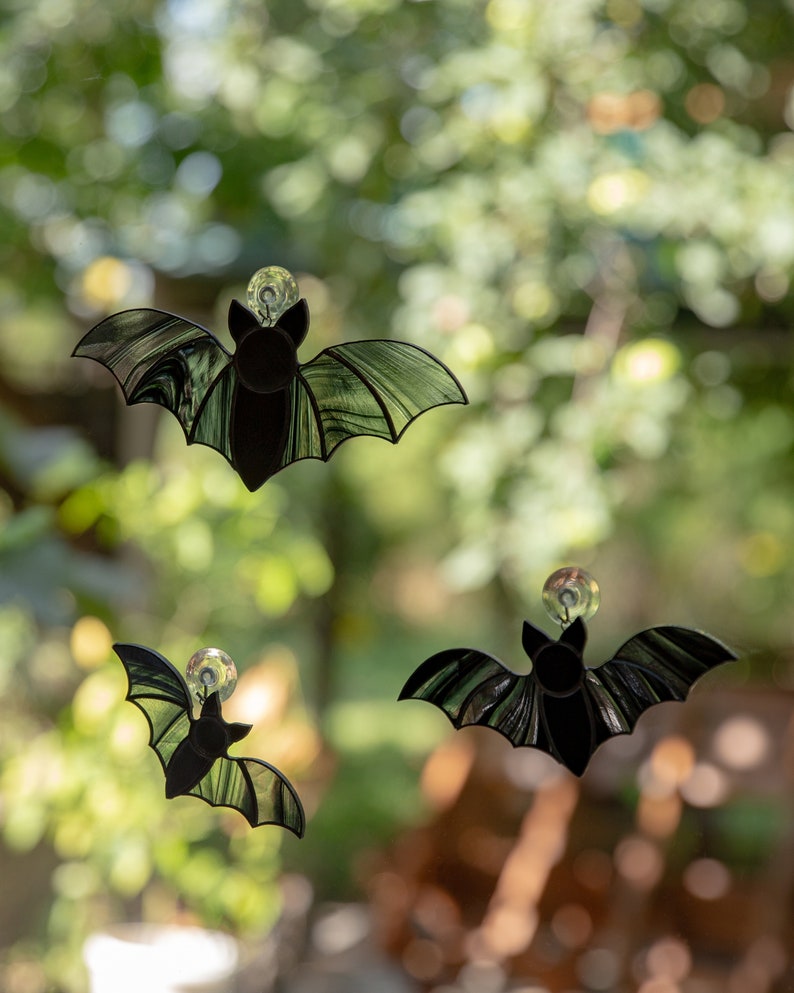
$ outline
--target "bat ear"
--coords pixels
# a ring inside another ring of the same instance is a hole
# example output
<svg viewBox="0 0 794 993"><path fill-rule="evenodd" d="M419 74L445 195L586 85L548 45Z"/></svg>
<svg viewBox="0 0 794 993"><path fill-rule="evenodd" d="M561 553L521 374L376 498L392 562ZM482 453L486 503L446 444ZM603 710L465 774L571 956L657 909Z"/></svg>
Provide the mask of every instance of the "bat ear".
<svg viewBox="0 0 794 993"><path fill-rule="evenodd" d="M581 617L577 617L562 633L559 640L567 644L573 648L581 655L583 652L587 638L587 630L584 622Z"/></svg>
<svg viewBox="0 0 794 993"><path fill-rule="evenodd" d="M219 693L216 691L210 694L202 704L201 715L216 717L221 716L221 705Z"/></svg>
<svg viewBox="0 0 794 993"><path fill-rule="evenodd" d="M247 332L253 329L262 327L256 316L256 315L237 300L233 299L231 302L228 315L228 326L232 337L237 344L241 337Z"/></svg>
<svg viewBox="0 0 794 993"><path fill-rule="evenodd" d="M252 725L237 723L231 723L226 726L226 730L229 737L229 742L236 742L241 740L248 735L252 729Z"/></svg>
<svg viewBox="0 0 794 993"><path fill-rule="evenodd" d="M530 659L534 659L535 654L545 645L551 643L548 635L540 629L535 627L529 621L524 621L522 632L522 644L525 651Z"/></svg>
<svg viewBox="0 0 794 993"><path fill-rule="evenodd" d="M276 323L278 327L289 335L297 349L304 339L307 333L309 325L309 308L306 300L301 298L298 302L282 314L278 319Z"/></svg>

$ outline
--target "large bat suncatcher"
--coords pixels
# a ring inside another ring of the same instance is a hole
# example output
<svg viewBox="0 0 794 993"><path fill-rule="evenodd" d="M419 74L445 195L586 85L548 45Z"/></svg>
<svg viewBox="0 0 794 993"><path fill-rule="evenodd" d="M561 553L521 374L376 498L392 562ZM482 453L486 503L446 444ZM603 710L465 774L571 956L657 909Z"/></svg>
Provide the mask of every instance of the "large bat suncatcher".
<svg viewBox="0 0 794 993"><path fill-rule="evenodd" d="M252 492L289 464L308 457L327 461L338 446L349 438L368 434L396 443L415 418L435 406L468 403L463 389L451 371L422 347L402 341L370 340L341 343L325 349L308 362L300 363L296 354L310 327L308 306L289 271L271 266L255 274L249 285L248 307L233 299L227 321L237 349L230 353L212 332L180 316L154 309L133 309L114 314L93 327L78 344L72 354L96 360L114 373L127 403L156 402L172 412L182 426L188 443L213 447L226 458Z"/></svg>
<svg viewBox="0 0 794 993"><path fill-rule="evenodd" d="M714 667L737 658L734 652L710 635L683 627L667 626L652 627L631 637L603 664L591 667L582 660L588 632L582 616L574 616L556 640L527 621L523 622L522 645L533 666L528 674L515 673L491 654L472 648L455 648L442 651L425 660L407 680L398 699L422 699L440 708L457 729L469 725L489 726L503 735L515 746L530 746L546 752L577 775L582 776L595 750L613 736L632 732L639 718L648 708L665 701L684 701L695 682ZM565 594L573 595L571 586L561 588L562 619L569 620L573 615L565 605ZM585 575L582 570L567 570Z"/></svg>

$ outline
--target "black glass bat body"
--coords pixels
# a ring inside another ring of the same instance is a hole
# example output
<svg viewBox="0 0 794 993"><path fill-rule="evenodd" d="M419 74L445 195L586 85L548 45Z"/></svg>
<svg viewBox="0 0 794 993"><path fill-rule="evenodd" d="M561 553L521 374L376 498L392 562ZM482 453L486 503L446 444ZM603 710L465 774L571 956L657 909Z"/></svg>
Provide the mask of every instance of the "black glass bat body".
<svg viewBox="0 0 794 993"><path fill-rule="evenodd" d="M217 692L210 694L203 703L200 716L195 719L188 686L177 669L159 653L140 645L119 643L113 646L127 673L129 685L126 699L138 706L146 717L150 728L150 745L159 758L165 774L166 796L190 795L199 797L213 806L228 806L241 812L253 827L265 824L281 825L301 838L306 824L302 804L294 788L276 768L258 759L228 756L228 746L248 735L251 725L225 722Z"/></svg>
<svg viewBox="0 0 794 993"><path fill-rule="evenodd" d="M309 322L308 304L302 298L270 327L264 327L250 310L234 299L229 310L228 324L237 349L231 354L210 331L170 313L151 309L129 310L110 316L91 329L76 346L73 355L91 358L106 366L118 380L127 403L154 402L170 410L178 419L189 443L204 444L222 453L252 492L289 464L308 457L327 461L340 443L353 436L372 435L396 443L410 423L423 412L439 405L468 402L460 383L445 365L419 346L400 341L376 340L343 343L324 350L307 363L299 363L296 351L307 333Z"/></svg>
<svg viewBox="0 0 794 993"><path fill-rule="evenodd" d="M737 657L730 649L705 633L674 626L653 627L630 638L610 660L596 667L585 666L582 657L587 635L585 623L577 618L556 641L528 622L524 622L522 644L533 665L530 674L516 674L491 655L471 648L451 649L435 654L420 665L406 682L398 699L423 699L441 708L457 729L469 725L484 725L499 731L515 746L530 746L546 752L578 776L583 774L596 748L613 736L632 732L641 714L655 704L672 700L683 701L698 678L714 667Z"/></svg>

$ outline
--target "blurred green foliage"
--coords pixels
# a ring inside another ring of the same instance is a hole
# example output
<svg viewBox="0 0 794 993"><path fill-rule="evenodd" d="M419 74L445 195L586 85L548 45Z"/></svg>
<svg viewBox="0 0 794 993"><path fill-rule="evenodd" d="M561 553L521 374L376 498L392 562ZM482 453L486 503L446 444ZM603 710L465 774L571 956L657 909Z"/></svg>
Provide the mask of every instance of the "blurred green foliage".
<svg viewBox="0 0 794 993"><path fill-rule="evenodd" d="M171 917L178 912L258 935L278 913L279 831L246 829L191 800L167 803L139 715L123 702L124 683L110 637L150 644L180 664L200 645L216 642L252 671L282 653L299 660L263 754L293 777L316 818L301 849L283 842L289 863L313 865L319 887L339 885L341 861L323 870L329 850L355 854L421 814L414 775L382 776L446 731L439 716L396 736L386 706L425 651L476 639L515 660L519 620L538 613L545 574L573 559L601 581L604 607L592 635L597 646L640 623L691 622L748 648L777 650L776 679L787 686L794 571L794 415L789 334L794 266L792 5L768 0L440 0L406 3L389 0L123 0L20 0L6 5L0 34L0 463L0 808L5 854L47 848L56 866L36 908L8 929L32 993L52 982L80 990L79 947L88 930L120 916ZM329 466L302 462L251 496L214 451L186 447L175 422L123 407L108 372L67 358L82 331L115 309L152 305L178 311L223 333L225 310L256 268L272 262L295 270L313 315L306 357L338 339L394 335L422 344L453 366L473 403L423 417L396 450L368 438L344 447Z"/></svg>

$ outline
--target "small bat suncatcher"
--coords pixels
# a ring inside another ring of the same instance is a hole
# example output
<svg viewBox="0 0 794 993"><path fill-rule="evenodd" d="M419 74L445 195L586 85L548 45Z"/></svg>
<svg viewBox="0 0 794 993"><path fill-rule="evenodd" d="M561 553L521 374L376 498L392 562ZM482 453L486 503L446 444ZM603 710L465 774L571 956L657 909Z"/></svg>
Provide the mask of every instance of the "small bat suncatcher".
<svg viewBox="0 0 794 993"><path fill-rule="evenodd" d="M398 699L423 699L441 708L456 728L480 724L497 730L515 746L530 746L546 752L578 776L583 774L596 748L613 736L632 732L643 711L663 701L683 701L698 678L717 665L738 658L731 650L707 634L676 626L653 627L634 636L620 647L613 658L597 667L586 666L582 658L587 636L585 622L578 616L556 641L525 620L521 642L534 667L525 675L514 673L493 656L475 649L459 648L438 652L420 665L407 681Z"/></svg>
<svg viewBox="0 0 794 993"><path fill-rule="evenodd" d="M301 801L291 784L276 768L259 759L228 756L228 746L248 735L251 725L227 722L222 718L220 693L216 691L206 694L198 719L193 716L193 702L186 682L178 670L162 655L141 645L118 643L113 646L127 673L129 686L126 698L137 706L145 715L150 727L150 746L158 756L165 774L166 797L171 798L181 795L197 796L213 806L229 806L243 814L252 827L267 824L281 825L301 838L304 832L305 819Z"/></svg>
<svg viewBox="0 0 794 993"><path fill-rule="evenodd" d="M468 402L461 385L447 367L423 348L402 341L374 340L342 343L325 349L307 363L299 363L296 352L308 332L309 315L307 302L302 298L274 318L268 306L262 315L268 326L236 299L231 304L227 321L237 349L231 354L209 330L176 315L153 309L132 309L110 316L88 331L72 354L93 359L106 366L118 380L127 403L154 402L170 410L181 423L188 444L198 443L214 448L226 458L252 492L290 463L310 457L327 461L338 446L348 438L369 434L396 443L413 420L435 406ZM297 285L286 270L270 267L285 275L297 292Z"/></svg>

